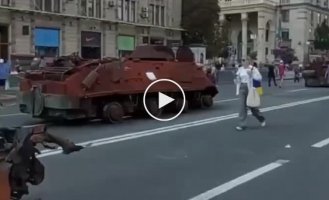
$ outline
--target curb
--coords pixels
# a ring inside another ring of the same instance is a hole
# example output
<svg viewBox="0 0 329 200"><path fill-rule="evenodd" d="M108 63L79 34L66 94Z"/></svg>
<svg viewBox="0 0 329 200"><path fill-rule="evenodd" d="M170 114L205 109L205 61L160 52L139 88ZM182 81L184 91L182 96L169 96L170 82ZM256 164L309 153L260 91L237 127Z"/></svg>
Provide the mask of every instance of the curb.
<svg viewBox="0 0 329 200"><path fill-rule="evenodd" d="M0 95L0 104L1 104L0 106L6 106L16 104L17 97L14 95Z"/></svg>

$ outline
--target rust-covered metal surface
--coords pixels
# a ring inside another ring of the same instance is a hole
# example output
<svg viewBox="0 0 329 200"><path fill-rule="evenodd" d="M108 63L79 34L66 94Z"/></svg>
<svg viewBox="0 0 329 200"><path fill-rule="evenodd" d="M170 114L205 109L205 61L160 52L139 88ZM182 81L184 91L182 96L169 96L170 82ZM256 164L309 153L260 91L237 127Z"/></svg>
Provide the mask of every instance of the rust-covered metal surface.
<svg viewBox="0 0 329 200"><path fill-rule="evenodd" d="M45 116L49 116L69 118L92 117L100 117L102 110L102 106L111 100L126 102L122 107L127 111L127 104L136 111L143 106L140 98L147 86L154 81L147 77L147 73L152 73L158 79L170 79L180 84L191 100L195 99L195 95L209 95L213 97L218 93L217 88L206 75L202 70L202 67L198 66L194 63L193 54L189 48L185 47L179 48L176 55L171 49L165 46L140 46L129 56L123 60L112 58L106 58L98 60L84 60L74 55L62 57L50 65L43 69L30 71L26 73L20 85L20 102L21 112L30 113L38 117ZM159 84L151 88L150 92L179 92L179 89L173 85L167 84Z"/></svg>
<svg viewBox="0 0 329 200"><path fill-rule="evenodd" d="M323 59L320 58L316 59L306 67L305 68L302 73L303 77L305 80L305 86L308 87L312 87L310 86L316 87L325 86L325 87L329 86L329 79L328 74L329 76L329 70L328 65L329 67L329 62L324 60L324 59Z"/></svg>

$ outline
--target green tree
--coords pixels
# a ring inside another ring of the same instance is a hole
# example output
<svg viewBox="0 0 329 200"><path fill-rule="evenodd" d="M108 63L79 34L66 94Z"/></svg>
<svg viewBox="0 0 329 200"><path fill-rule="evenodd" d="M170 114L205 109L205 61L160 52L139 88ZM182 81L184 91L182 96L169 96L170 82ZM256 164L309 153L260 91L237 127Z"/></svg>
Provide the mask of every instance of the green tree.
<svg viewBox="0 0 329 200"><path fill-rule="evenodd" d="M314 46L316 49L325 50L329 50L329 27L326 20L324 20L321 24L316 27L315 32L315 37Z"/></svg>
<svg viewBox="0 0 329 200"><path fill-rule="evenodd" d="M186 45L194 43L202 43L208 45L207 52L208 56L216 56L220 53L220 49L217 47L220 47L221 43L218 39L219 34L219 15L220 9L218 4L218 0L183 0L182 19L182 27L187 31L183 35L183 40Z"/></svg>

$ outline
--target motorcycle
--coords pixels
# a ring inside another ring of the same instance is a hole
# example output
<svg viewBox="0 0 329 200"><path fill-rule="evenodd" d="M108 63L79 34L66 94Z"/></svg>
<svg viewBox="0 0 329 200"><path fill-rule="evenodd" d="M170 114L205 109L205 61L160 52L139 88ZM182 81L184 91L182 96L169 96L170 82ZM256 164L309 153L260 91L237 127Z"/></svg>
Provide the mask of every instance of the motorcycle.
<svg viewBox="0 0 329 200"><path fill-rule="evenodd" d="M41 153L39 149L36 146L40 144L47 149L56 149L57 147L51 144L56 144L62 148L64 154L68 154L79 151L84 147L75 144L69 140L50 134L47 130L47 126L43 124L38 124L36 125L8 128L0 128L0 200L20 200L25 195L29 195L28 185L26 184L38 185L42 183L45 177L45 167L38 159L36 155Z"/></svg>

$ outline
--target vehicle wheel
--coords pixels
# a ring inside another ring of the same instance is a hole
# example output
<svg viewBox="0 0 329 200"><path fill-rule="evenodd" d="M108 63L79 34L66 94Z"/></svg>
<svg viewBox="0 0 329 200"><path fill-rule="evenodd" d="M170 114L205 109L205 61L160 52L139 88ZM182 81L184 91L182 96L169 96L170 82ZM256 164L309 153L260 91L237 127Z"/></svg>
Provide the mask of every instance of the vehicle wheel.
<svg viewBox="0 0 329 200"><path fill-rule="evenodd" d="M175 107L175 112L179 112L181 109L183 104L183 100L184 99L180 98L176 100L174 105ZM184 108L182 112L185 113L189 110L189 107L188 102L186 99Z"/></svg>
<svg viewBox="0 0 329 200"><path fill-rule="evenodd" d="M202 106L208 108L212 106L213 104L213 99L211 95L203 95L202 98Z"/></svg>
<svg viewBox="0 0 329 200"><path fill-rule="evenodd" d="M124 116L124 112L123 108L121 104L117 102L111 102L107 104L103 107L103 119L107 122L113 123L117 123L122 121Z"/></svg>
<svg viewBox="0 0 329 200"><path fill-rule="evenodd" d="M145 101L147 102L145 102L149 112L153 115L153 116L158 117L162 114L162 110L164 109L159 109L158 106L158 102L157 98L150 98Z"/></svg>

